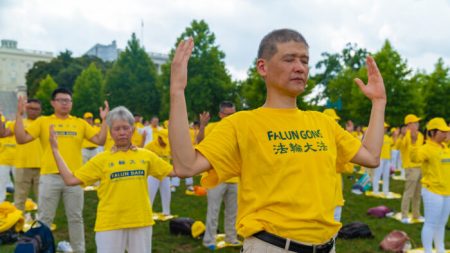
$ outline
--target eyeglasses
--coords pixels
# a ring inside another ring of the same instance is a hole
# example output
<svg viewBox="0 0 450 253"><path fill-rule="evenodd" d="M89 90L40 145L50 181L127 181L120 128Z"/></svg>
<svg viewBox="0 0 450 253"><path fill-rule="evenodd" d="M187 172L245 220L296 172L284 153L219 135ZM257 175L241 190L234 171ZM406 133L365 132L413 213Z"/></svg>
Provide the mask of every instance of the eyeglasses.
<svg viewBox="0 0 450 253"><path fill-rule="evenodd" d="M72 103L72 100L70 99L64 99L58 98L53 100L56 101L59 103L64 104L68 104Z"/></svg>

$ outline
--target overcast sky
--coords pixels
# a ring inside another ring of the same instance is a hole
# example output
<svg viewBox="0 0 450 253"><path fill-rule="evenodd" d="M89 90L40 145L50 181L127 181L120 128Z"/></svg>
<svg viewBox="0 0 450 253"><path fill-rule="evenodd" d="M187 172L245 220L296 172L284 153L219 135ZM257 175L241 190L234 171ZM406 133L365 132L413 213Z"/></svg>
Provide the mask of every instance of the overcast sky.
<svg viewBox="0 0 450 253"><path fill-rule="evenodd" d="M319 61L321 52L339 52L349 41L374 52L380 49L385 39L389 39L413 69L423 69L431 73L438 58L442 57L448 67L450 63L450 0L352 0L312 1L294 0L290 1L238 0L167 0L163 1L147 0L65 0L0 0L0 39L17 39L19 48L50 51L56 55L67 48L76 56L80 56L97 43L109 44L116 39L119 48L124 48L132 33L136 32L138 38L143 38L143 44L148 51L167 53L174 45L176 39L190 23L193 19L204 19L216 36L216 42L226 54L225 62L234 79L243 79L256 54L259 42L266 33L276 28L292 28L301 32L310 44L311 65ZM141 19L145 25L141 30Z"/></svg>

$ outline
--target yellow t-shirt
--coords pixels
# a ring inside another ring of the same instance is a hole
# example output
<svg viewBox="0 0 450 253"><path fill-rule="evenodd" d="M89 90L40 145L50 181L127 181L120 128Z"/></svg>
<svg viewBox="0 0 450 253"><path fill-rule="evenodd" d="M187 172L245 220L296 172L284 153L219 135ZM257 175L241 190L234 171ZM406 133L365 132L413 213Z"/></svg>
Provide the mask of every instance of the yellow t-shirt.
<svg viewBox="0 0 450 253"><path fill-rule="evenodd" d="M171 153L169 144L167 143L165 147L163 147L160 145L159 144L158 139L154 139L154 140L146 145L145 148L153 152L165 161L170 163L171 157Z"/></svg>
<svg viewBox="0 0 450 253"><path fill-rule="evenodd" d="M215 129L195 148L206 157L213 167L202 181L203 186L211 187L232 177L240 177L240 184L238 198L237 231L242 237L248 237L261 230L298 241L310 243L324 243L339 231L341 224L333 219L337 198L337 164L344 164L352 159L361 146L360 141L339 126L334 120L320 112L304 111L293 109L258 108L254 110L238 112L222 120Z"/></svg>
<svg viewBox="0 0 450 253"><path fill-rule="evenodd" d="M205 137L210 134L213 130L218 124L220 122L211 122L213 123L209 123L205 128L205 130L204 137ZM225 183L239 183L239 177L233 177L225 181ZM207 173L203 174L206 175L207 175Z"/></svg>
<svg viewBox="0 0 450 253"><path fill-rule="evenodd" d="M100 180L100 184L97 191L99 200L96 219L95 232L119 229L149 226L154 224L151 207L148 195L147 182L147 177L151 175L161 180L169 174L172 170L172 166L153 153L144 149L138 148L135 150L129 150L125 152L116 152L106 151L96 156L79 169L75 171L74 175L83 182L84 185L90 185Z"/></svg>
<svg viewBox="0 0 450 253"><path fill-rule="evenodd" d="M90 141L85 139L83 142L82 147L83 148L94 148L98 147L98 145ZM96 131L98 134L101 130L101 127L99 127L95 125L92 126Z"/></svg>
<svg viewBox="0 0 450 253"><path fill-rule="evenodd" d="M143 143L144 139L143 139L144 137L142 133L141 128L137 127L140 125L135 125L135 128L132 136L132 140L131 140L133 145L140 147Z"/></svg>
<svg viewBox="0 0 450 253"><path fill-rule="evenodd" d="M411 152L411 160L417 163L421 163L422 177L421 181L422 185L430 191L437 194L449 196L450 194L450 149L446 146L441 146L437 143L430 140L427 140L426 144L422 146L418 147L414 147Z"/></svg>
<svg viewBox="0 0 450 253"><path fill-rule="evenodd" d="M0 138L0 165L3 165L14 166L15 162L16 148L16 144L15 137L13 136L7 136L9 137Z"/></svg>
<svg viewBox="0 0 450 253"><path fill-rule="evenodd" d="M411 161L410 157L410 153L412 148L422 146L424 142L424 137L419 131L418 136L416 142L412 145L411 138L411 134L409 130L408 130L403 138L399 138L396 144L396 145L400 152L403 168L407 169L410 168L418 168L420 167L420 163L415 163Z"/></svg>
<svg viewBox="0 0 450 253"><path fill-rule="evenodd" d="M385 134L384 136L382 149L381 151L380 158L383 159L387 159L387 160L391 159L391 149L393 145L393 140L389 135Z"/></svg>
<svg viewBox="0 0 450 253"><path fill-rule="evenodd" d="M110 151L111 149L115 144L114 139L113 141L112 137L110 133L110 131L108 128L106 140L104 146L104 151Z"/></svg>
<svg viewBox="0 0 450 253"><path fill-rule="evenodd" d="M198 132L198 131L199 130L195 129L190 128L189 131L191 139L192 144L195 145L197 143L196 139Z"/></svg>
<svg viewBox="0 0 450 253"><path fill-rule="evenodd" d="M16 158L14 164L16 168L41 168L41 160L43 152L41 144L39 139L36 139L28 143L22 145L17 143L16 150ZM36 120L27 119L23 119L23 124L25 128L33 123ZM13 121L9 128L12 133L14 134L15 121Z"/></svg>
<svg viewBox="0 0 450 253"><path fill-rule="evenodd" d="M43 149L43 155L41 161L41 174L57 174L58 172L57 166L51 150L49 139L49 129L50 125L54 125L54 130L57 136L59 150L69 169L73 172L82 166L82 160L81 147L84 139L90 139L97 134L96 130L84 120L70 115L67 119L61 119L54 115L47 116L41 116L25 129L35 139L39 138Z"/></svg>

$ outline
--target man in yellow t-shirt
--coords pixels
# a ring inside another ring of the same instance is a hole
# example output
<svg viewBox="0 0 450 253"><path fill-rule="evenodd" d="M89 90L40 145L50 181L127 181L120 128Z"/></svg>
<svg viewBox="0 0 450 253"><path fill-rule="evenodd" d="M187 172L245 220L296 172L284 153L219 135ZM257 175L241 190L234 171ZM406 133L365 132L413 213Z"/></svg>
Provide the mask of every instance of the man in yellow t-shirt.
<svg viewBox="0 0 450 253"><path fill-rule="evenodd" d="M410 156L411 150L415 147L421 147L424 143L424 137L419 130L419 124L420 118L413 114L409 114L403 119L407 129L405 134L402 133L396 145L400 151L403 167L405 170L406 178L404 191L401 204L402 223L409 223L410 219L408 215L411 203L412 214L412 218L418 220L424 220L420 213L421 201L421 186L420 182L422 173L421 172L420 163L416 163L412 162Z"/></svg>
<svg viewBox="0 0 450 253"><path fill-rule="evenodd" d="M184 92L187 84L187 65L194 46L193 38L180 42L175 52L171 67L170 100L171 98L169 134L171 145L174 169L177 175L185 177L208 171L208 175L201 181L205 186L212 187L233 177L240 177L238 200L237 232L245 238L243 252L278 252L287 250L293 252L330 252L334 245L334 238L342 224L333 220L333 214L336 204L336 165L351 162L372 168L378 166L384 131L384 113L386 102L386 96L382 77L373 58L367 56L368 82L366 86L360 79L355 79L356 84L372 104L368 129L362 143L339 126L334 120L320 112L301 111L297 107L297 98L305 90L309 68L309 51L307 42L300 33L289 29L279 29L267 34L261 42L255 67L265 81L267 93L266 100L262 107L251 111L242 111L224 119L215 127L214 131L194 149L189 137L189 130Z"/></svg>
<svg viewBox="0 0 450 253"><path fill-rule="evenodd" d="M207 205L206 228L203 238L203 245L213 250L216 248L216 238L219 216L222 202L223 200L225 208L224 215L225 243L237 245L241 243L237 239L237 233L235 228L237 209L237 205L238 177L233 177L225 182L207 190ZM209 117L208 114L206 119L200 119L200 125L199 132L204 131L204 134L200 133L200 138L196 138L199 144L203 139L201 136L208 137L219 122L208 123ZM222 101L219 106L219 117L221 120L235 113L236 111L234 104L228 101Z"/></svg>
<svg viewBox="0 0 450 253"><path fill-rule="evenodd" d="M88 140L84 140L82 146L82 150L83 164L90 160L92 158L99 152L98 147L100 147L96 144ZM84 120L95 129L99 132L101 128L95 125L94 122L93 114L90 112L85 112L83 116Z"/></svg>
<svg viewBox="0 0 450 253"><path fill-rule="evenodd" d="M41 175L39 187L39 208L38 213L41 220L49 226L52 224L60 198L63 197L63 200L69 227L70 243L74 252L85 252L85 247L83 217L84 194L83 189L78 186L66 186L60 176L50 147L49 136L49 132L50 126L54 126L55 131L58 136L61 153L71 171L75 171L82 166L82 156L81 152L83 139L87 139L98 145L103 145L105 141L107 129L105 118L109 110L107 102L105 100L105 110L100 109L100 115L103 121L101 130L98 132L84 120L70 115L72 107L72 93L68 90L64 88L58 88L53 91L52 96L51 104L54 109L54 114L49 116L41 116L30 125L25 128L22 120L23 106L23 98L19 98L16 117L15 132L16 141L20 144L24 144L39 138L43 149L43 155L41 161Z"/></svg>
<svg viewBox="0 0 450 253"><path fill-rule="evenodd" d="M36 198L38 197L38 190L40 174L40 168L42 153L42 148L39 139L36 139L31 142L23 145L17 145L16 156L14 163L15 168L14 187L14 203L18 210L25 211L25 203L29 195L30 189L32 189ZM36 99L28 99L26 106L26 113L27 117L23 120L25 127L26 127L32 124L41 114L41 102ZM7 130L6 128L2 136L14 136L14 132L15 122L12 122Z"/></svg>
<svg viewBox="0 0 450 253"><path fill-rule="evenodd" d="M161 200L162 213L167 216L171 214L170 206L171 200L170 177L164 177L162 180L152 176L148 176L148 190L152 207L154 202L155 197L159 188ZM158 131L155 139L151 142L146 145L145 148L153 152L168 163L171 161L170 148L168 138L168 132L165 128Z"/></svg>
<svg viewBox="0 0 450 253"><path fill-rule="evenodd" d="M0 203L6 200L6 190L7 186L11 184L11 174L14 170L14 165L16 150L16 144L15 140L13 136L8 136L0 139ZM8 128L11 123L10 121L6 122L6 119L2 118L2 122L1 120L0 123L3 126L0 128Z"/></svg>

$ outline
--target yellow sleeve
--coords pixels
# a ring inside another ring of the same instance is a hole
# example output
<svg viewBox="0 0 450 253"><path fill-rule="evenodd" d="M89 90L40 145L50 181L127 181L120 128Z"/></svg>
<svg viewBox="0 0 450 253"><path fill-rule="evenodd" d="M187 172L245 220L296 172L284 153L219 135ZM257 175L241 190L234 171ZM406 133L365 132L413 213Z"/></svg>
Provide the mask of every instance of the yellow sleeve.
<svg viewBox="0 0 450 253"><path fill-rule="evenodd" d="M427 152L426 151L426 147L422 146L415 146L411 149L410 153L410 157L412 162L417 163L422 163L427 160L428 160Z"/></svg>
<svg viewBox="0 0 450 253"><path fill-rule="evenodd" d="M361 141L353 136L349 132L345 130L339 125L333 121L335 129L335 137L337 152L337 164L341 164L345 165L346 163L350 162L353 157L354 157L361 147Z"/></svg>
<svg viewBox="0 0 450 253"><path fill-rule="evenodd" d="M35 139L39 137L41 133L41 131L42 131L46 130L44 129L42 129L42 124L45 118L44 117L40 117L36 120L25 129L27 133L33 137L33 139ZM49 131L49 129L46 129L47 130L45 131Z"/></svg>
<svg viewBox="0 0 450 253"><path fill-rule="evenodd" d="M74 172L74 176L76 177L83 182L83 185L86 186L91 185L101 179L103 175L102 169L106 164L105 158L104 160L105 155L97 155L90 160L80 168Z"/></svg>
<svg viewBox="0 0 450 253"><path fill-rule="evenodd" d="M208 134L202 142L195 147L209 162L213 169L208 172L205 177L202 178L203 185L207 187L211 187L227 180L233 177L240 177L241 160L237 138L237 128L230 119L224 118L214 127L214 131Z"/></svg>
<svg viewBox="0 0 450 253"><path fill-rule="evenodd" d="M100 132L101 131L99 131L84 120L80 119L83 123L85 127L85 139L89 140L95 136L96 134Z"/></svg>

